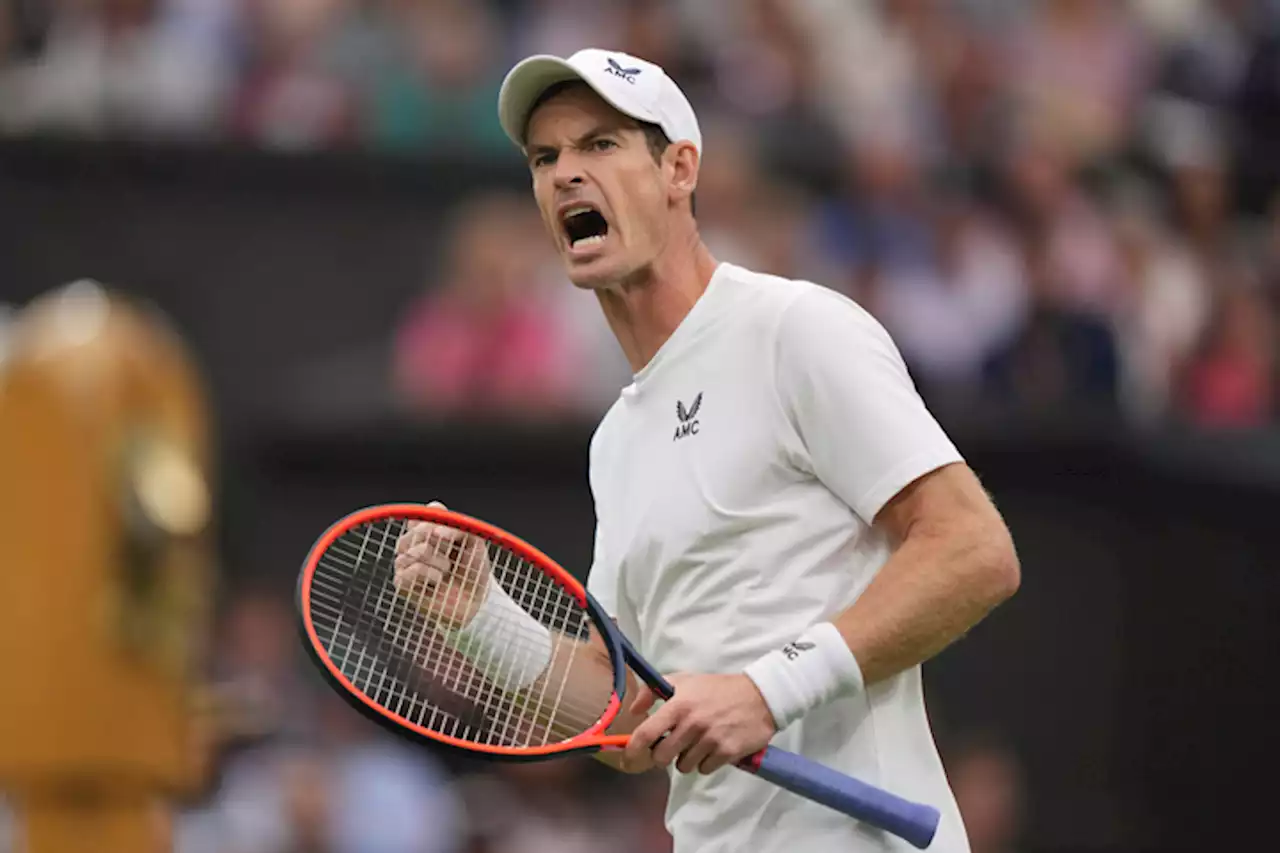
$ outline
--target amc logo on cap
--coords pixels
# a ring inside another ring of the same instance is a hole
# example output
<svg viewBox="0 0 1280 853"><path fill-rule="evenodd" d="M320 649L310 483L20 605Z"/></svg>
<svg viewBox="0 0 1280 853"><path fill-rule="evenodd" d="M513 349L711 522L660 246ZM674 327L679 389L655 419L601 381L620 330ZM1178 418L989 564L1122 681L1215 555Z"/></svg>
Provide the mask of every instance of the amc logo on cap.
<svg viewBox="0 0 1280 853"><path fill-rule="evenodd" d="M604 71L608 74L619 77L632 84L636 83L635 78L642 70L641 68L625 68L612 58L607 58L608 66Z"/></svg>

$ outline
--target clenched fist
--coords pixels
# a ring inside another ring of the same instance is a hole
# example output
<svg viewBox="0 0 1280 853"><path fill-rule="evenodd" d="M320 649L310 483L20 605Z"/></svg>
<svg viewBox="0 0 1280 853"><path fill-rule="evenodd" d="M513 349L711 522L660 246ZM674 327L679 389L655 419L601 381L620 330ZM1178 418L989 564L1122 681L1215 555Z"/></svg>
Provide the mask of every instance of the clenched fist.
<svg viewBox="0 0 1280 853"><path fill-rule="evenodd" d="M420 520L408 521L397 542L394 566L394 583L397 590L411 600L447 630L456 630L464 627L471 621L484 599L491 577L491 564L485 542L481 538L450 527ZM441 502L432 502L430 506L444 508Z"/></svg>

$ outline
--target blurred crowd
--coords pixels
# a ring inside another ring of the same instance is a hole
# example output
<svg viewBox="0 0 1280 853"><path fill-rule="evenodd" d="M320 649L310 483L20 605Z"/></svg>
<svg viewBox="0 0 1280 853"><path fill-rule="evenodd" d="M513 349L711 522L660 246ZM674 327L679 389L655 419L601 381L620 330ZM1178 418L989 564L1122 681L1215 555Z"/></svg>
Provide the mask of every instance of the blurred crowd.
<svg viewBox="0 0 1280 853"><path fill-rule="evenodd" d="M1175 419L1218 428L1259 427L1274 417L1280 230L1274 145L1280 142L1280 17L1275 0L634 0L47 0L0 4L0 129L8 133L212 141L287 150L348 149L406 157L454 151L471 158L513 158L494 117L495 88L512 60L538 50L565 53L585 44L614 46L663 63L690 94L706 128L698 217L719 258L820 282L860 300L893 331L926 396L962 411L1115 417L1142 424ZM499 195L469 199L457 212L441 266L396 332L393 379L404 405L424 413L491 410L537 415L600 410L626 379L626 368L589 301L563 284L529 200ZM809 181L786 164L810 165Z"/></svg>
<svg viewBox="0 0 1280 853"><path fill-rule="evenodd" d="M1280 142L1280 17L1275 0L493 0L39 0L0 4L0 130L6 133L212 141L290 151L348 149L404 158L454 151L470 158L514 158L494 118L495 89L512 60L534 51L568 52L587 44L617 47L664 64L689 92L707 133L697 217L719 258L820 282L860 300L893 331L922 389L937 404L968 412L1118 418L1141 425L1175 420L1215 428L1253 428L1275 417L1280 224L1274 151ZM626 368L587 297L572 293L555 267L529 199L496 195L466 200L436 272L396 332L393 378L402 403L421 414L496 410L535 416L600 411L626 379Z"/></svg>

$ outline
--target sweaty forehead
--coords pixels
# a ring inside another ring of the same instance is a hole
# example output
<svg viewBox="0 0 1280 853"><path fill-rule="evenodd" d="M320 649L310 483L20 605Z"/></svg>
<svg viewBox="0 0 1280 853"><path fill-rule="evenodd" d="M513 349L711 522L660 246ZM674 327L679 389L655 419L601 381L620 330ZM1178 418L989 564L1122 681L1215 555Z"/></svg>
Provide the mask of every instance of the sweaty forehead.
<svg viewBox="0 0 1280 853"><path fill-rule="evenodd" d="M592 129L609 130L639 129L639 123L616 109L585 84L578 80L555 86L533 106L525 126L525 146L552 144L557 137L575 137Z"/></svg>

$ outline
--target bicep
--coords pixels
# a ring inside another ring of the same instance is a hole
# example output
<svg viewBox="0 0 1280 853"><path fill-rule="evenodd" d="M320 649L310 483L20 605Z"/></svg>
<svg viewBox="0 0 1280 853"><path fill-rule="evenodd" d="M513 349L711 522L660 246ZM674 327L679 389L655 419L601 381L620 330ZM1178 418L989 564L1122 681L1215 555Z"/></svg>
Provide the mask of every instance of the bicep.
<svg viewBox="0 0 1280 853"><path fill-rule="evenodd" d="M898 549L908 542L915 543L918 553L944 554L951 563L964 554L980 567L1017 577L1018 562L1012 537L996 505L969 466L959 463L944 466L913 481L887 502L875 519L874 525L886 534L893 548Z"/></svg>
<svg viewBox="0 0 1280 853"><path fill-rule="evenodd" d="M941 467L918 478L905 486L885 504L875 518L874 525L885 532L895 545L905 541L913 530L922 526L930 527L953 526L964 521L989 521L998 517L994 505L972 470L962 462Z"/></svg>

